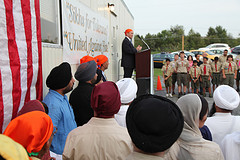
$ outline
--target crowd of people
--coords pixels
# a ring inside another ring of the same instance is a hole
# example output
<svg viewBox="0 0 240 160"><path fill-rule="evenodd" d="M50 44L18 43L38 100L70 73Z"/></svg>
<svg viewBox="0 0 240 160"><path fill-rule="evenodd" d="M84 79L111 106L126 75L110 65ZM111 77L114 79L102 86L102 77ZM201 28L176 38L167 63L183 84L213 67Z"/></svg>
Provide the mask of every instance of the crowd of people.
<svg viewBox="0 0 240 160"><path fill-rule="evenodd" d="M176 103L165 97L148 94L136 97L138 87L135 81L130 78L133 70L132 66L124 66L125 77L117 82L108 81L104 71L108 68L109 62L105 54L94 57L88 56L83 56L73 78L70 64L65 62L53 68L46 79L46 84L49 90L43 101L33 100L26 103L19 111L16 118L11 121L0 137L0 160L40 160L122 160L200 160L204 159L211 160L236 160L240 159L239 148L240 126L240 116L231 115L232 110L239 106L240 100L238 92L232 88L232 81L236 76L238 62L232 62L232 57L226 54L212 62L204 56L202 63L198 54L195 62L191 56L184 60L184 52L180 52L180 59L176 54L173 62L167 59L166 64L163 68L167 95L171 97L177 80L179 97ZM210 77L214 85L213 97L214 103L209 113L208 103L204 97L198 94L199 88L199 80L204 96L207 88L211 96ZM127 37L124 41L129 48L134 47ZM192 93L186 94L187 88L190 93L189 80L192 84ZM73 90L75 78L78 82L78 86ZM133 35L132 30L126 30L125 34ZM141 50L141 46L137 47L131 54ZM69 98L65 95L71 91ZM183 92L181 85L183 83ZM228 85L220 85L222 83Z"/></svg>
<svg viewBox="0 0 240 160"><path fill-rule="evenodd" d="M174 55L174 60L170 63L170 59L166 59L166 63L162 68L164 75L164 81L167 93L165 97L171 97L176 93L174 93L176 81L178 86L178 98L186 94L188 89L188 93L199 93L205 97L206 95L206 89L209 93L209 97L213 98L212 97L212 93L215 89L217 87L222 84L231 86L232 88L234 85L234 79L236 80L236 84L237 88L236 89L239 93L239 82L240 78L239 74L240 58L239 54L233 61L233 56L228 54L228 50L224 50L224 54L219 57L215 57L213 62L211 59L207 58L207 54L203 53L201 62L199 53L195 55L196 60L193 60L193 58L190 54L185 60L185 55L183 51L178 54ZM183 85L183 90L181 89ZM191 83L191 88L190 86Z"/></svg>
<svg viewBox="0 0 240 160"><path fill-rule="evenodd" d="M42 102L37 100L32 100L25 104L18 113L18 117L11 121L2 135L0 135L1 142L0 159L30 159L35 160L40 159L44 160L55 159L97 160L116 159L122 160L157 159L176 160L197 159L207 159L211 160L220 159L232 160L240 159L238 151L239 147L240 128L237 123L240 123L240 116L232 116L231 111L239 106L240 100L238 92L228 85L221 85L216 88L213 94L214 104L209 114L209 108L206 99L198 94L191 93L180 97L176 103L164 97L149 94L140 96L136 98L138 87L135 81L130 78L124 78L115 83L110 81L103 81L103 77L98 78L97 70L101 71L102 66L108 64L108 59L102 55L98 59L88 56L83 57L74 75L75 79L79 82L77 87L71 92L69 100L66 94L72 90L75 81L72 75L71 68L69 64L65 62L53 68L47 78L46 83L49 88L49 92ZM176 62L181 62L180 67L187 66L187 60L180 59ZM193 68L198 66L194 60L193 67L189 69L190 73L194 72ZM177 74L179 78L184 79L185 74ZM171 61L167 61L166 69L167 71ZM199 80L200 75L200 71L197 72ZM203 65L207 63L206 58ZM100 76L104 76L103 72ZM185 55L181 53L180 56Z"/></svg>

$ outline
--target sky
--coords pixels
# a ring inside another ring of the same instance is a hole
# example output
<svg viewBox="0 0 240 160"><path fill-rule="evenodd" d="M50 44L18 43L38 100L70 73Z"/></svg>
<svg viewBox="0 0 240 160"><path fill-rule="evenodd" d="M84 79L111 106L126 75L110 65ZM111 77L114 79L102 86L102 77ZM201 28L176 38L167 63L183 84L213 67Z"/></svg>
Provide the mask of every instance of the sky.
<svg viewBox="0 0 240 160"><path fill-rule="evenodd" d="M134 17L134 30L136 34L145 35L148 33L155 34L163 30L168 29L172 26L180 25L184 26L185 32L186 36L191 28L196 32L199 32L202 36L206 36L209 27L214 27L220 25L224 28L234 37L240 37L240 0L124 0L130 11Z"/></svg>

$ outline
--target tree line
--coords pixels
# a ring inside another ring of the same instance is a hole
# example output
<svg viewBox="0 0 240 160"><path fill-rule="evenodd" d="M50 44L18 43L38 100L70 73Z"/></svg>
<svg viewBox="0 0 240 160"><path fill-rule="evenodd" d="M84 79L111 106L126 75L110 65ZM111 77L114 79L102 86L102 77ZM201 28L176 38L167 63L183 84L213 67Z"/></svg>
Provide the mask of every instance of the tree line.
<svg viewBox="0 0 240 160"><path fill-rule="evenodd" d="M156 34L151 34L149 33L144 36L139 36L143 39L144 39L149 46L151 48L152 52L169 52L178 51L182 49L182 37L184 34L184 50L191 50L201 48L213 43L227 43L230 47L234 47L238 45L240 45L240 38L235 38L225 29L221 26L216 26L215 28L211 27L209 27L207 34L204 38L201 34L197 32L192 29L189 31L187 35L185 35L185 31L183 26L177 25L172 27L168 30L163 30L160 32ZM139 45L143 46L143 50L146 47L140 39L135 34L134 41L135 46Z"/></svg>

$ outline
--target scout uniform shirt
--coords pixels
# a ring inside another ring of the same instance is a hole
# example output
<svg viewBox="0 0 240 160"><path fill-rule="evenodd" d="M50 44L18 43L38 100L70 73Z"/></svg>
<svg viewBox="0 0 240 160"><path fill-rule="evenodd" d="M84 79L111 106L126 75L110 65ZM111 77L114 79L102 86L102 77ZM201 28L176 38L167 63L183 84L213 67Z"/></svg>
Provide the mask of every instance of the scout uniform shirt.
<svg viewBox="0 0 240 160"><path fill-rule="evenodd" d="M227 56L222 55L220 56L218 61L223 64L223 63L227 61Z"/></svg>
<svg viewBox="0 0 240 160"><path fill-rule="evenodd" d="M178 73L187 73L187 69L189 66L189 62L187 60L183 59L184 60L180 59L176 61L177 66L176 64L177 72Z"/></svg>
<svg viewBox="0 0 240 160"><path fill-rule="evenodd" d="M209 76L209 73L211 73L211 66L208 64L204 64L204 62L201 66L200 64L201 74L203 76Z"/></svg>
<svg viewBox="0 0 240 160"><path fill-rule="evenodd" d="M231 61L229 64L229 62L225 62L222 66L222 70L223 68L225 72L225 74L235 74L235 70L237 70L237 66L235 62Z"/></svg>
<svg viewBox="0 0 240 160"><path fill-rule="evenodd" d="M218 61L217 63L213 62L211 64L211 68L213 73L220 73L222 69L222 64Z"/></svg>
<svg viewBox="0 0 240 160"><path fill-rule="evenodd" d="M178 61L173 60L175 61L171 61L169 65L171 66L174 71L176 68L176 64L177 66L176 62Z"/></svg>
<svg viewBox="0 0 240 160"><path fill-rule="evenodd" d="M170 65L165 64L162 68L162 70L164 74L164 75L168 77L173 71L173 69L171 65L169 64Z"/></svg>
<svg viewBox="0 0 240 160"><path fill-rule="evenodd" d="M197 78L200 74L201 76L201 72L200 67L196 66L197 67L193 66L190 68L189 74L194 78Z"/></svg>
<svg viewBox="0 0 240 160"><path fill-rule="evenodd" d="M234 63L235 62L237 66L237 69L239 69L240 64L239 66L240 59L240 55L236 56Z"/></svg>

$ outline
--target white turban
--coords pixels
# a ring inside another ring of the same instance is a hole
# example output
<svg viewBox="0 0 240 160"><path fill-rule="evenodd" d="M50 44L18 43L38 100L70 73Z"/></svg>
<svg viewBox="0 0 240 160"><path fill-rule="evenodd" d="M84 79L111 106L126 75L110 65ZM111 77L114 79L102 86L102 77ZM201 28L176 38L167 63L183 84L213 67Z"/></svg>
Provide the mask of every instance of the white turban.
<svg viewBox="0 0 240 160"><path fill-rule="evenodd" d="M137 90L138 88L136 82L131 78L126 78L119 80L116 84L118 87L120 93L121 101L122 104L126 104L132 102L136 96Z"/></svg>
<svg viewBox="0 0 240 160"><path fill-rule="evenodd" d="M240 99L239 95L236 91L236 90L231 87L227 85L222 85L218 87L217 88L213 94L213 98L216 105L217 106L220 108L228 110L232 110L238 107L239 103L240 103Z"/></svg>

